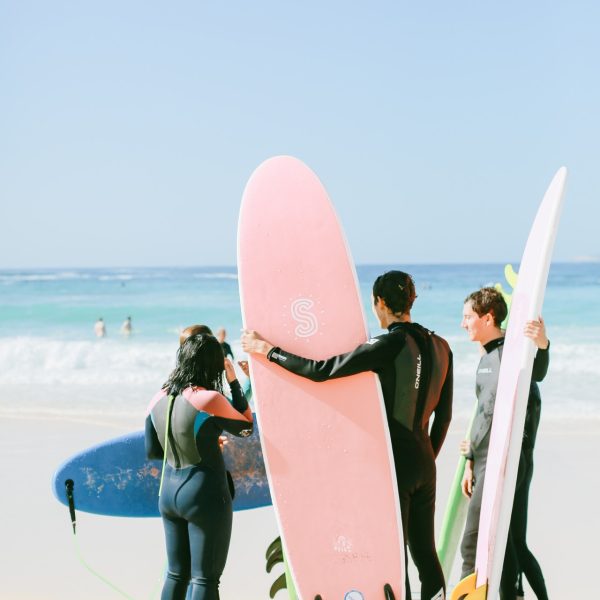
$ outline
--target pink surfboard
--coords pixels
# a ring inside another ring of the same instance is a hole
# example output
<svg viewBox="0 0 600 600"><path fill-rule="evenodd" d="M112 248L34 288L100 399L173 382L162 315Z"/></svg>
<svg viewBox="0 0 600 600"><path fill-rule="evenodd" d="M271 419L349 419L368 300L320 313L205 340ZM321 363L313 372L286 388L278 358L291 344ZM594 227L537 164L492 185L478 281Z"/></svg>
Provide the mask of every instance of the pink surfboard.
<svg viewBox="0 0 600 600"><path fill-rule="evenodd" d="M531 229L520 265L518 277L512 298L510 317L505 337L492 425L482 500L476 556L475 575L462 581L453 592L452 598L462 598L467 591L466 599L496 600L498 594L512 509L534 357L536 352L535 344L523 334L526 321L538 318L541 313L551 258L561 213L563 195L567 171L563 166L555 175L542 201Z"/></svg>
<svg viewBox="0 0 600 600"><path fill-rule="evenodd" d="M378 379L372 372L323 383L315 383L290 373L260 358L251 357L252 385L267 473L284 548L296 588L302 600L312 600L319 595L325 600L402 600L404 596L404 555L399 503L387 422ZM267 160L253 173L243 194L238 233L238 270L244 327L256 330L273 343L302 356L321 360L350 350L369 339L354 269L337 216L320 181L308 167L295 158L283 156ZM394 595L384 593L384 585L389 584Z"/></svg>

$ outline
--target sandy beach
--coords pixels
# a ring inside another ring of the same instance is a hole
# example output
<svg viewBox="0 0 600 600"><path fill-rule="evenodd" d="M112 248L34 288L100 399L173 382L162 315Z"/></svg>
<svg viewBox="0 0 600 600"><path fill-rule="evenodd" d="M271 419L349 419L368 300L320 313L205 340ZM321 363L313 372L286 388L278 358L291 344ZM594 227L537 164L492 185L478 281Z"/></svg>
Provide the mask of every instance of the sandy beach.
<svg viewBox="0 0 600 600"><path fill-rule="evenodd" d="M106 439L139 428L138 423L126 420L99 422L5 418L0 423L0 440L5 477L2 517L2 582L0 598L8 600L106 600L122 597L88 572L77 558L67 509L56 501L50 489L50 480L58 464L77 451ZM551 597L560 600L586 597L592 587L586 574L594 568L597 552L595 541L600 534L600 520L596 514L596 499L600 486L600 477L595 462L600 450L600 425L596 422L542 423L536 455L536 471L531 492L529 542L543 568ZM78 539L83 557L97 571L136 600L151 599L164 567L162 527L159 519L121 519L78 513ZM281 571L276 566L271 574L265 574L264 551L278 533L271 507L235 514L231 548L221 587L222 600L265 600L270 586ZM449 484L456 464L456 449L465 424L458 420L453 424L438 463L438 508L436 519L439 528ZM411 567L412 587L418 591L418 578ZM455 582L459 566L457 559L453 577ZM285 598L281 591L275 598Z"/></svg>

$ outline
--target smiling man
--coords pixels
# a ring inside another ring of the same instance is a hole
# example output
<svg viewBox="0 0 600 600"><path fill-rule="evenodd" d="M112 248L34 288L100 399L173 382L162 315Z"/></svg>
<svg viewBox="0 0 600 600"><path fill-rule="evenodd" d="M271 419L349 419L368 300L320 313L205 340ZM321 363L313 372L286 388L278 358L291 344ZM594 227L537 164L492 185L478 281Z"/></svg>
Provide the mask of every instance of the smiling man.
<svg viewBox="0 0 600 600"><path fill-rule="evenodd" d="M476 377L477 411L472 425L470 439L461 443L461 450L467 459L462 485L463 494L470 499L465 529L461 546L463 563L461 579L474 572L478 529L488 449L505 334L500 327L507 315L507 306L502 294L493 287L485 287L469 295L465 300L461 325L466 331L471 341L479 343L483 349ZM500 600L516 600L517 573L524 572L539 600L548 598L541 568L526 544L526 531L529 487L533 473L533 452L541 411L541 396L536 382L543 380L547 372L549 361L549 341L546 335L544 322L541 317L537 320L527 322L524 334L535 342L538 348L533 367L519 470L500 590Z"/></svg>

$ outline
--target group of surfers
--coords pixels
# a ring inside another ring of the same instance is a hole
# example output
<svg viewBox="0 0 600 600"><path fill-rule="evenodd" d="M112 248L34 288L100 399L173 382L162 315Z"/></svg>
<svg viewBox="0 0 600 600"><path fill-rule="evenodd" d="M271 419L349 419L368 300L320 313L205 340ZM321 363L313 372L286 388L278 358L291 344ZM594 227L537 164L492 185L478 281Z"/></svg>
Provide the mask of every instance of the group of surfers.
<svg viewBox="0 0 600 600"><path fill-rule="evenodd" d="M151 402L146 421L146 450L149 458L165 460L159 506L164 525L168 564L161 600L184 600L189 592L191 600L219 600L219 579L225 567L232 527L232 490L220 448L220 436L224 431L245 438L254 430L251 410L230 360L224 356L223 348L206 325L195 325L182 332L175 368ZM419 574L422 600L445 600L446 584L436 550L434 534L436 487L436 459L442 447L452 416L453 376L453 354L446 340L411 319L411 309L417 296L412 276L402 271L389 271L376 278L372 290L373 310L382 328L388 331L347 352L321 361L298 356L270 343L255 331L244 331L241 339L242 349L250 355L263 355L271 362L297 375L320 382L368 371L376 372L381 384L396 472L404 539ZM501 325L507 315L507 305L500 291L488 286L469 294L464 303L461 325L482 350L476 378L477 409L469 439L461 443L460 451L468 458L461 489L470 500L461 548L463 578L474 571L479 519L488 448L504 337ZM542 404L537 382L543 379L548 369L549 345L542 317L527 323L523 333L537 345L530 390L518 478L500 588L500 600L517 600L519 574L524 573L538 599L548 599L541 568L526 544L526 533L529 489L533 472L533 453ZM223 372L229 385L231 401L224 396ZM410 581L406 576L406 599L411 600Z"/></svg>

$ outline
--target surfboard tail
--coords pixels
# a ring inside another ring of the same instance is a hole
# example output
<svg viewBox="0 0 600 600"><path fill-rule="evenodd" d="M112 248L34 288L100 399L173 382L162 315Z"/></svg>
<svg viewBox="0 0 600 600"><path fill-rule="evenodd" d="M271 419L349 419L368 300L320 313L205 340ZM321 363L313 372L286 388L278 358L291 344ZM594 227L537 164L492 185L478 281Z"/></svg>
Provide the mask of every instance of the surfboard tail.
<svg viewBox="0 0 600 600"><path fill-rule="evenodd" d="M476 587L477 576L475 572L462 580L459 583L454 589L450 597L450 600L486 600L487 596L487 590L488 588L487 583L479 587Z"/></svg>

